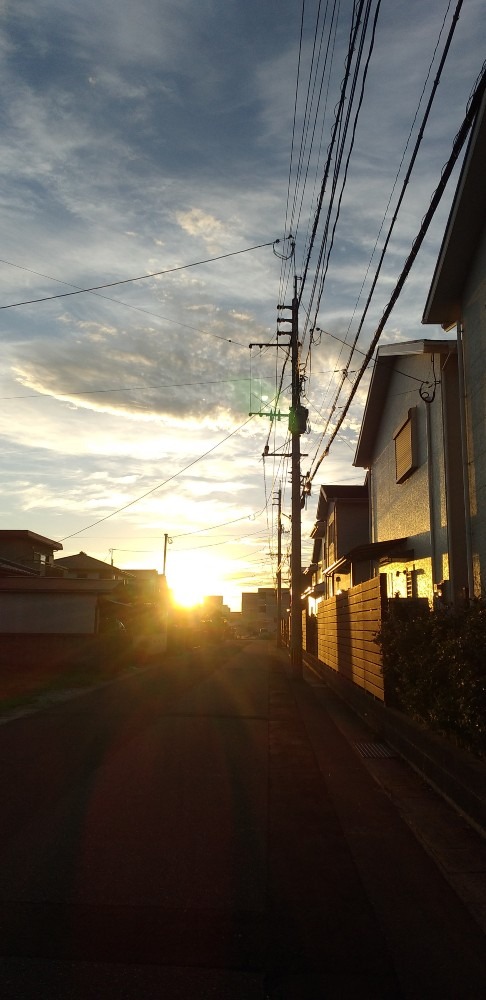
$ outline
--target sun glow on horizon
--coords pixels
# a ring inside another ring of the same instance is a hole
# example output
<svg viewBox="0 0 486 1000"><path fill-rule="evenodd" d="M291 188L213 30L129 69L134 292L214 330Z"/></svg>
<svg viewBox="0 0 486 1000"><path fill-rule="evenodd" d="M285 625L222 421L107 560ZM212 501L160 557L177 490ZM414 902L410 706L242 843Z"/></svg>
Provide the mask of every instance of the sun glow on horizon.
<svg viewBox="0 0 486 1000"><path fill-rule="evenodd" d="M193 552L176 552L170 551L168 556L167 569L167 584L177 605L185 608L189 608L202 604L205 597L212 595L223 595L226 588L221 562L213 557L200 555Z"/></svg>

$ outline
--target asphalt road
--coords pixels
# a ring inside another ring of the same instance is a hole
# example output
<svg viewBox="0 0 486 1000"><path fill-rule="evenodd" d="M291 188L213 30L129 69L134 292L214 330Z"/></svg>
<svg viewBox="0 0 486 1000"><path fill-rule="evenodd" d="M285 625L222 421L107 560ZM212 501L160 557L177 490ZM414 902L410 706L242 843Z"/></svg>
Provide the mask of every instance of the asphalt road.
<svg viewBox="0 0 486 1000"><path fill-rule="evenodd" d="M288 682L283 657L269 642L254 641L192 652L46 710L0 725L0 989L2 998L177 1000L291 1000L409 998L483 998L486 994L485 939L483 933L356 752L349 734L323 693Z"/></svg>

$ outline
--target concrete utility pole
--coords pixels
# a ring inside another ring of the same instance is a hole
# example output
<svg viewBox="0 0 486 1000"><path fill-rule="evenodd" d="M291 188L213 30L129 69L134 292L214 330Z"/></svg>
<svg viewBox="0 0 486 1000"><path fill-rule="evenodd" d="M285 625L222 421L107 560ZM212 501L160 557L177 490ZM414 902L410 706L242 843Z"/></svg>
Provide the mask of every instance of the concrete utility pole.
<svg viewBox="0 0 486 1000"><path fill-rule="evenodd" d="M167 551L167 547L169 539L168 533L164 533L164 540L163 563L163 575L166 576Z"/></svg>
<svg viewBox="0 0 486 1000"><path fill-rule="evenodd" d="M281 633L282 625L282 607L281 584L281 572L282 550L281 540L282 538L282 513L281 508L282 492L280 487L277 494L278 523L277 546L277 633L277 647L282 648L282 637Z"/></svg>
<svg viewBox="0 0 486 1000"><path fill-rule="evenodd" d="M307 429L308 410L301 405L301 384L298 319L299 302L297 294L297 279L295 275L292 306L278 305L278 310L291 310L291 319L278 318L276 323L291 323L291 330L277 330L277 336L290 336L290 341L285 346L290 347L292 372L292 402L289 415L289 428L291 436L291 468L292 508L291 549L291 639L290 643L291 663L291 672L294 677L302 677L302 619L301 596L302 583L301 550L301 508L300 437ZM272 411L265 413L260 410L257 415L280 419L280 412ZM278 561L280 570L281 558L281 520L279 526L279 552ZM278 341L277 344L254 344L250 343L249 347L282 346ZM262 456L264 460L270 453L267 445ZM255 415L250 410L250 416Z"/></svg>
<svg viewBox="0 0 486 1000"><path fill-rule="evenodd" d="M291 488L292 492L291 503L292 518L291 533L291 674L297 678L302 676L302 620L301 597L302 582L301 551L301 512L300 435L305 431L308 412L300 405L301 387L299 347L298 313L299 305L297 294L297 277L294 277L294 294L292 306L291 353L292 379L292 403L289 424L291 435Z"/></svg>

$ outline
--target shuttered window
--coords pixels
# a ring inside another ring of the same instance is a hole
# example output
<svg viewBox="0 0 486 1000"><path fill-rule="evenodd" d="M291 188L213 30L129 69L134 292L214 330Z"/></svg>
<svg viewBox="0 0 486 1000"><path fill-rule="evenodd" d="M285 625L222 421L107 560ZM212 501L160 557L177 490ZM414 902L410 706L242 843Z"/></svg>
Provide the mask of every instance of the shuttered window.
<svg viewBox="0 0 486 1000"><path fill-rule="evenodd" d="M394 434L395 446L396 478L397 483L403 482L417 467L415 434L416 408L409 409L407 418Z"/></svg>

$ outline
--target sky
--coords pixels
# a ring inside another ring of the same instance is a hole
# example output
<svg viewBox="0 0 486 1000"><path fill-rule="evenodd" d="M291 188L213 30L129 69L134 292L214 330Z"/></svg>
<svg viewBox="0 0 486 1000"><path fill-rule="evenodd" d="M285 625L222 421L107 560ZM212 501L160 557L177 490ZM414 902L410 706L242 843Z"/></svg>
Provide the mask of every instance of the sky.
<svg viewBox="0 0 486 1000"><path fill-rule="evenodd" d="M283 583L288 579L290 491L288 463L274 455L262 460L265 443L279 457L287 453L287 420L248 415L275 406L285 352L275 346L249 349L249 343L276 343L277 303L291 303L293 271L300 277L308 260L300 311L309 431L302 439L303 469L319 453L334 391L346 362L343 346L355 333L456 5L445 0L372 0L363 54L369 53L373 17L376 28L342 201L318 312L309 309L329 189L327 185L313 252L308 251L347 55L353 5L290 0L27 0L5 0L0 12L1 206L0 529L28 529L63 543L63 556L81 551L124 568L161 568L167 534L167 578L177 597L189 601L220 593L233 610L240 610L240 592L274 585L276 566L276 496L281 488L284 531ZM485 57L483 0L465 0L419 151L357 346L367 349L429 205ZM458 165L382 337L382 343L444 336L442 329L420 324L456 181ZM309 562L320 483L363 483L365 473L352 464L367 391L365 374L345 422L316 477L303 516L303 563ZM363 356L355 353L338 403L343 405ZM288 414L290 377L285 369L277 408ZM306 310L319 329L310 352ZM69 293L105 285L96 292Z"/></svg>

